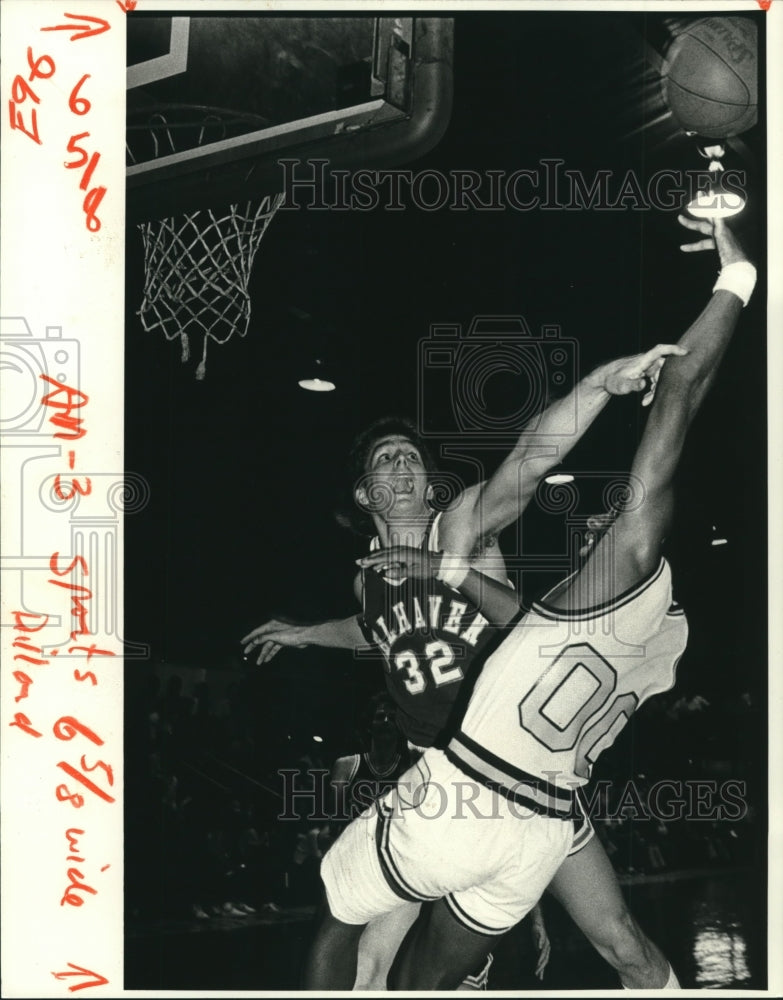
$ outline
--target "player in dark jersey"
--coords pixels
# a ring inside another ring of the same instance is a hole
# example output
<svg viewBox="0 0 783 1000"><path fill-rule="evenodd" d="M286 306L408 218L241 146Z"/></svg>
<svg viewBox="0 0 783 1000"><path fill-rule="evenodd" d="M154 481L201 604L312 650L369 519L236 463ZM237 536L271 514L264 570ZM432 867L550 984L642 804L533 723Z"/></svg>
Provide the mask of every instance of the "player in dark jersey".
<svg viewBox="0 0 783 1000"><path fill-rule="evenodd" d="M472 603L440 580L431 577L423 587L422 581L414 578L395 580L376 573L365 573L362 582L363 611L358 621L366 639L383 653L387 687L398 708L398 723L411 748L425 748L431 746L443 729L472 659L484 649L492 634L486 618ZM427 525L421 545L426 551L438 551L441 516L437 516ZM377 536L370 548L377 548Z"/></svg>
<svg viewBox="0 0 783 1000"><path fill-rule="evenodd" d="M339 757L332 766L330 776L333 802L329 812L333 838L340 833L340 826L359 815L393 786L401 775L409 767L410 761L407 747L402 739L396 720L397 712L395 704L384 691L372 697L366 710L364 730L369 742L367 751Z"/></svg>
<svg viewBox="0 0 783 1000"><path fill-rule="evenodd" d="M372 830L367 816L354 823L321 868L330 908L311 952L306 986L339 989L355 961L355 941L362 924L393 906L398 897L426 899L419 920L402 945L388 983L394 989L447 989L490 948L491 936L510 928L536 899L567 852L571 836L563 807L572 797L571 786L588 778L590 765L644 698L673 682L674 668L685 642L684 620L672 603L669 571L660 549L672 517L672 483L688 427L705 396L755 282L755 271L722 221L711 224L681 219L684 225L707 236L693 247L718 246L722 269L711 300L679 342L686 353L669 360L662 373L656 399L633 464L632 480L642 483L643 495L625 507L582 567L522 617L487 660L472 694L460 731L445 750L431 748L380 804ZM470 595L477 579L463 553L434 555L436 574ZM389 570L406 561L394 547L363 561ZM465 787L472 789L471 801L492 810L459 815L466 822L454 822L450 808L464 804ZM586 643L582 622L602 623L609 616L611 626ZM584 906L592 905L593 889L585 884ZM657 986L676 986L673 976ZM488 823L499 814L509 822Z"/></svg>
<svg viewBox="0 0 783 1000"><path fill-rule="evenodd" d="M605 364L582 380L567 397L553 403L520 437L518 443L492 478L467 489L436 519L429 504L433 488L429 478L435 466L411 424L398 420L380 422L358 437L352 453L356 503L364 519L376 529L377 545L421 545L463 554L477 571L506 584L505 564L495 542L498 532L522 513L544 475L563 458L613 395L648 390L642 402L648 403L664 357L679 349L661 344L649 352ZM384 654L386 685L400 708L399 725L412 746L422 749L429 746L447 723L460 683L491 634L477 606L461 597L443 581L401 599L393 581L381 582L388 595L377 592L375 574L356 578L355 593L364 606L362 615L311 625L299 625L271 620L244 637L245 654L256 654L259 663L267 662L283 647L300 647L311 644L356 649L366 645L368 633ZM656 988L668 980L669 964L629 914L609 861L587 824L582 824L569 858L551 889L593 944L617 970L626 986ZM595 886L592 905L585 906L585 886ZM578 436L572 430L574 408L581 418Z"/></svg>

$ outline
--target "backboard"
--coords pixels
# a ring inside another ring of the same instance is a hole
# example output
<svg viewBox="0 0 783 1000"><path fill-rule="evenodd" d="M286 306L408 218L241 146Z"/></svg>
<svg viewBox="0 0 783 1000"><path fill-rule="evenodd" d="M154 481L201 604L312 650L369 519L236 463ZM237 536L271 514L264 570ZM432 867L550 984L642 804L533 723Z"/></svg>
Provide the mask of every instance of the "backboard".
<svg viewBox="0 0 783 1000"><path fill-rule="evenodd" d="M334 168L388 166L414 159L434 146L445 131L451 113L453 24L451 18L429 17L220 15L162 16L132 12L127 23L127 180L129 217L134 221L252 198L282 188L281 157L326 158Z"/></svg>

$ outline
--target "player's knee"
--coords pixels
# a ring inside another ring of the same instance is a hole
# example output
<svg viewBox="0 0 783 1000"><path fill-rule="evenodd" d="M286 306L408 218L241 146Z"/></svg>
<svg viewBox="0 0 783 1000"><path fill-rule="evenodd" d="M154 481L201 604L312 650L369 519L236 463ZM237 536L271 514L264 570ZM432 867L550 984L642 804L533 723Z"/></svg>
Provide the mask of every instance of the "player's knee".
<svg viewBox="0 0 783 1000"><path fill-rule="evenodd" d="M326 904L323 911L316 935L316 943L321 945L327 949L344 945L357 945L366 925L358 925L348 924L337 919Z"/></svg>

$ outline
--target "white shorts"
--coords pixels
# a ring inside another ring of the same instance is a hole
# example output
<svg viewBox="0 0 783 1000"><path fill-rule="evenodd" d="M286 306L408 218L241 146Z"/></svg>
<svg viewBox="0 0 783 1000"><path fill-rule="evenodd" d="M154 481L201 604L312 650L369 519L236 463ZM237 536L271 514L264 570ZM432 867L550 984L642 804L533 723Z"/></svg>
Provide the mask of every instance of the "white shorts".
<svg viewBox="0 0 783 1000"><path fill-rule="evenodd" d="M571 847L568 853L568 857L575 855L587 845L595 834L593 826L578 790L575 790L574 795L575 812L578 814L578 818L574 820L575 830ZM409 752L415 761L424 753L426 748L420 747L408 741L407 744Z"/></svg>
<svg viewBox="0 0 783 1000"><path fill-rule="evenodd" d="M351 823L326 854L320 870L332 916L347 924L364 924L399 905L401 900L425 902L444 898L455 919L475 933L499 936L520 921L536 903L572 846L574 823L544 816L503 797L471 779L447 759L443 751L431 748L398 780L398 785Z"/></svg>

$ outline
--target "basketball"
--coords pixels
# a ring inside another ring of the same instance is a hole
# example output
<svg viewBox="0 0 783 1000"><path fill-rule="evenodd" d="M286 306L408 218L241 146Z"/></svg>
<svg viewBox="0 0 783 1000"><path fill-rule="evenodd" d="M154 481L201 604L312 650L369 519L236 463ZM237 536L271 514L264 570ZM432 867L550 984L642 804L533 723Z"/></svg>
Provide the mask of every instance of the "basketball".
<svg viewBox="0 0 783 1000"><path fill-rule="evenodd" d="M675 118L684 130L709 138L721 139L737 135L752 127L757 121L757 30L754 22L744 17L710 17L693 22L675 39L667 56L666 67L663 79L664 97Z"/></svg>

